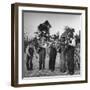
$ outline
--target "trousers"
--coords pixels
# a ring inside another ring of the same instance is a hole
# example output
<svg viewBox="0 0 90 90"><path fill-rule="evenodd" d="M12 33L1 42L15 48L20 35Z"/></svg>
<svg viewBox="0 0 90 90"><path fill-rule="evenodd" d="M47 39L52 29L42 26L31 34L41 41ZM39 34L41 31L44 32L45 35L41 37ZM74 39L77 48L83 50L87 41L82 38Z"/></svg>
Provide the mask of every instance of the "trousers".
<svg viewBox="0 0 90 90"><path fill-rule="evenodd" d="M45 48L42 48L39 53L39 70L44 69L45 69L45 62L46 52Z"/></svg>

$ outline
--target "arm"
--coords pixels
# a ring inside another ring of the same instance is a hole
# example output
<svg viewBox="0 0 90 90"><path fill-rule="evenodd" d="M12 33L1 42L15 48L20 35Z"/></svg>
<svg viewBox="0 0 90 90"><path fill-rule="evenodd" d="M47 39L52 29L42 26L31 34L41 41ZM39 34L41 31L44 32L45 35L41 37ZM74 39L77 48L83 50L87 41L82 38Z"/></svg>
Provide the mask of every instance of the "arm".
<svg viewBox="0 0 90 90"><path fill-rule="evenodd" d="M26 49L26 53L29 57L30 55L29 50L29 46L28 45Z"/></svg>

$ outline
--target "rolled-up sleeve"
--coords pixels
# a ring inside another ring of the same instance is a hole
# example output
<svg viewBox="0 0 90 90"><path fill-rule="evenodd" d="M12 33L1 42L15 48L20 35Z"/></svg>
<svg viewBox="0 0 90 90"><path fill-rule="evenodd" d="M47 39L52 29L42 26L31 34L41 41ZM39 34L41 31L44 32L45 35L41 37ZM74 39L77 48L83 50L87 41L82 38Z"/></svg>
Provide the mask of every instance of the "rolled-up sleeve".
<svg viewBox="0 0 90 90"><path fill-rule="evenodd" d="M69 45L74 46L75 46L75 38L74 40L73 38L71 43L69 43Z"/></svg>

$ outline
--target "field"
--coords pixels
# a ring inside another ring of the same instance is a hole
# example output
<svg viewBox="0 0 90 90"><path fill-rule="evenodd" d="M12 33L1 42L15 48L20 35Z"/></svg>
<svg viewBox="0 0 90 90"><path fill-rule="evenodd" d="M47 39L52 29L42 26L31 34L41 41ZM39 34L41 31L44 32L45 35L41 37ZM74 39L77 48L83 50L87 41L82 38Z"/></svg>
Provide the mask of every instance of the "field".
<svg viewBox="0 0 90 90"><path fill-rule="evenodd" d="M43 70L39 70L39 57L37 53L37 59L35 55L34 56L32 62L33 60L33 70L31 71L27 71L26 66L26 55L24 52L24 64L23 67L24 65L23 77L34 77L47 76L56 76L61 75L59 76L64 75L68 75L68 71L64 73L60 72L60 53L57 53L55 65L55 70L52 72L50 71L48 65L49 67L49 57L50 56L46 55L45 64L45 69ZM75 70L75 74L73 75L79 75L80 74L80 70Z"/></svg>

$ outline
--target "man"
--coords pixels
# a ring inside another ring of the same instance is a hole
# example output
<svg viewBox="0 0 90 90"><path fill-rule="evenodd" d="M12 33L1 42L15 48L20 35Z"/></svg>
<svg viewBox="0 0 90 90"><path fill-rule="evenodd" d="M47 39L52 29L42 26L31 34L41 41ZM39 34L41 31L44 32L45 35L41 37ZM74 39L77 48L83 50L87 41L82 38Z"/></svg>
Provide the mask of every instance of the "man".
<svg viewBox="0 0 90 90"><path fill-rule="evenodd" d="M44 36L41 40L38 53L39 53L39 70L45 69L45 64L46 52L46 45L44 40Z"/></svg>
<svg viewBox="0 0 90 90"><path fill-rule="evenodd" d="M34 52L34 49L32 43L30 43L27 47L26 52L26 56L27 54L26 59L27 60L26 63L27 70L33 70L33 65L32 61Z"/></svg>
<svg viewBox="0 0 90 90"><path fill-rule="evenodd" d="M66 57L67 61L68 72L71 76L72 75L74 74L74 54L75 42L75 38L74 37L70 37L70 39L68 41L68 46L65 54L67 58Z"/></svg>
<svg viewBox="0 0 90 90"><path fill-rule="evenodd" d="M49 70L51 70L53 72L55 69L55 63L57 52L57 51L55 47L55 43L52 43L50 47L50 51L49 62Z"/></svg>
<svg viewBox="0 0 90 90"><path fill-rule="evenodd" d="M60 72L64 73L65 72L67 71L66 59L65 52L65 37L62 36L60 39L60 46L59 50L60 56Z"/></svg>

